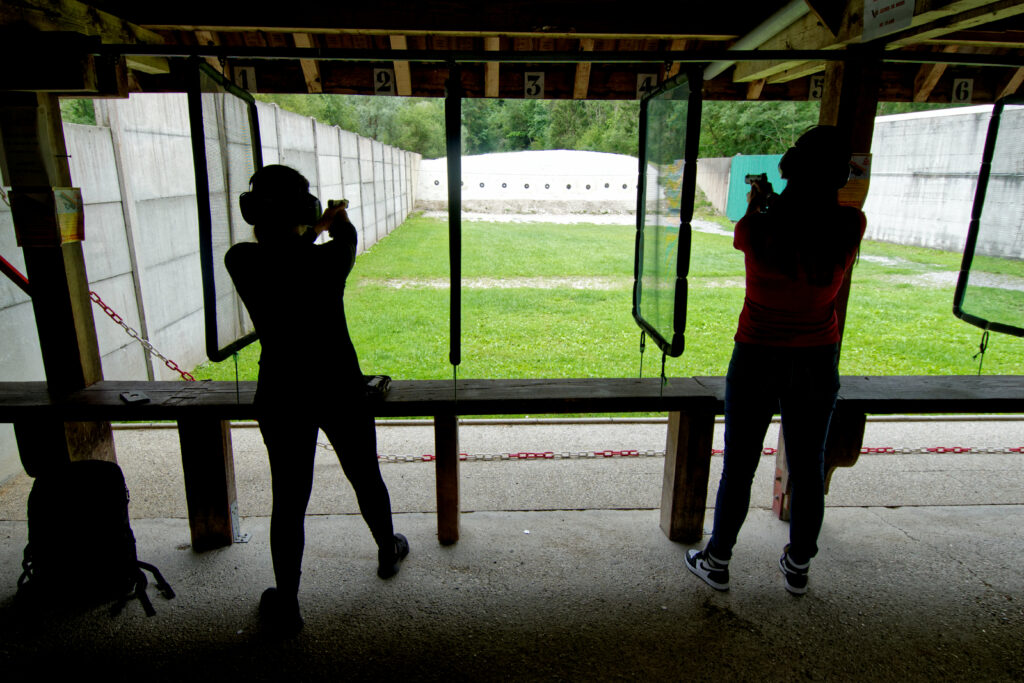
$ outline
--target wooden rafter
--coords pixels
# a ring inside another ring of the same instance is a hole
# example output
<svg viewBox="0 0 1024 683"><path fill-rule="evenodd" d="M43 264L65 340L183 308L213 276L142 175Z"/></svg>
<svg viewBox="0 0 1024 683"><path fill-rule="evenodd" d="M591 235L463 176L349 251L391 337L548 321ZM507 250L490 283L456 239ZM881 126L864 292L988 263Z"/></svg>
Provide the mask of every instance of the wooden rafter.
<svg viewBox="0 0 1024 683"><path fill-rule="evenodd" d="M997 95L996 100L1016 93L1024 82L1024 66L1016 69L1007 82L1000 90Z"/></svg>
<svg viewBox="0 0 1024 683"><path fill-rule="evenodd" d="M485 97L494 98L499 97L500 87L500 64L497 62L488 62L485 66ZM486 51L496 51L500 50L501 39L496 36L484 37L484 46Z"/></svg>
<svg viewBox="0 0 1024 683"><path fill-rule="evenodd" d="M41 31L66 31L99 37L104 43L164 43L163 38L157 33L125 21L113 15L76 0L5 0L0 5L0 25L23 24Z"/></svg>
<svg viewBox="0 0 1024 683"><path fill-rule="evenodd" d="M933 90L948 66L945 64L937 63L935 64L926 64L921 66L915 79L913 91L913 102L927 102ZM945 53L954 53L959 50L959 46L948 46L942 50Z"/></svg>
<svg viewBox="0 0 1024 683"><path fill-rule="evenodd" d="M221 43L218 35L211 31L201 30L195 32L195 34L198 44L204 46L211 46L220 45ZM219 60L213 57L206 57L205 60L210 66L220 72L224 72Z"/></svg>
<svg viewBox="0 0 1024 683"><path fill-rule="evenodd" d="M577 66L575 75L573 95L573 99L586 99L588 90L592 64L588 62L579 62ZM595 43L593 39L584 38L580 40L580 50L586 52L593 51Z"/></svg>
<svg viewBox="0 0 1024 683"><path fill-rule="evenodd" d="M395 76L396 91L399 96L411 96L412 92L410 66L408 60L394 60L393 65ZM403 51L407 49L407 40L405 35L394 35L390 37L390 43L391 49Z"/></svg>
<svg viewBox="0 0 1024 683"><path fill-rule="evenodd" d="M767 81L764 79L759 80L750 82L747 89L747 100L755 100L759 99Z"/></svg>
<svg viewBox="0 0 1024 683"><path fill-rule="evenodd" d="M670 45L670 51L677 52L685 51L688 43L688 41L684 39L673 39ZM671 65L666 74L666 79L671 78L678 74L681 68L681 63L676 62Z"/></svg>
<svg viewBox="0 0 1024 683"><path fill-rule="evenodd" d="M323 91L320 71L318 63L314 60L306 59L301 59L300 64L308 93L320 93ZM303 47L308 48L316 45L312 35L304 33L297 33L293 35L296 47Z"/></svg>
<svg viewBox="0 0 1024 683"><path fill-rule="evenodd" d="M1024 0L918 0L910 28L886 38L887 47L900 47L921 42L938 36L1024 13ZM864 26L861 3L849 2L838 33L834 36L831 31L821 24L814 13L810 13L760 46L761 49L836 49L860 40ZM801 62L797 60L785 61L746 62L737 65L733 81L744 82L771 77L778 73L796 68Z"/></svg>

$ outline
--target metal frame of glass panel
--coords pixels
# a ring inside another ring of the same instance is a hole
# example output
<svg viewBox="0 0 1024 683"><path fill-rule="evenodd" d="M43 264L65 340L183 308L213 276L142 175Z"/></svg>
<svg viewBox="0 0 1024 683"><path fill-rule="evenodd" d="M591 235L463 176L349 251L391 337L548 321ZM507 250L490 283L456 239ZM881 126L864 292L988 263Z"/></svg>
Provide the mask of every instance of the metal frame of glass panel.
<svg viewBox="0 0 1024 683"><path fill-rule="evenodd" d="M216 259L210 177L211 160L207 158L206 120L204 116L203 96L213 93L232 96L243 101L248 112L249 134L252 156L251 174L262 167L262 153L258 117L255 101L251 94L237 87L205 63L197 62L188 93L189 115L196 180L200 261L203 289L204 314L207 356L214 361L221 361L257 339L257 333L252 330L226 343L222 343L219 334L218 305L222 296L218 293L217 282L222 281L230 282L222 258ZM237 196L229 182L224 182L226 218L228 222L228 247L232 241L230 232L234 213L237 209ZM228 296L233 297L234 307L239 317L239 329L250 328L244 308L232 287ZM216 123L219 134L226 134L223 118ZM216 168L223 168L224 159L216 161ZM211 82L215 86L212 91L208 87Z"/></svg>
<svg viewBox="0 0 1024 683"><path fill-rule="evenodd" d="M637 211L633 304L633 318L667 356L677 357L683 353L691 240L691 221L693 212L701 113L701 78L699 72L686 71L667 81L641 100ZM678 228L672 225L675 221L674 211L668 211L661 178L667 159L665 154L682 159L679 184ZM684 122L656 118L665 103L686 103ZM652 154L659 170L658 187L654 188L653 212L649 210L648 165ZM681 130L666 130L665 124L683 125Z"/></svg>
<svg viewBox="0 0 1024 683"><path fill-rule="evenodd" d="M998 142L1000 123L1006 105L1024 106L1024 97L1012 96L1000 100L994 104L985 143L963 258L954 297L953 311L955 316L971 324L986 330L1000 332L1016 336L1024 336L1024 327L989 319L991 314L979 315L977 310L971 312L971 298L969 294L970 273L985 215L986 198L989 197L990 181L1001 173L993 173L993 163Z"/></svg>

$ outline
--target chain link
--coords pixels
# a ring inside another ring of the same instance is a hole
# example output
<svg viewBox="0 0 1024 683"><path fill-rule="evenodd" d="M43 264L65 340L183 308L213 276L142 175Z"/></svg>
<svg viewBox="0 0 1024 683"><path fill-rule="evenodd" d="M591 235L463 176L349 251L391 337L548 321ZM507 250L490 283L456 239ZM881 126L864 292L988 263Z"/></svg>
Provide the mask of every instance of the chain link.
<svg viewBox="0 0 1024 683"><path fill-rule="evenodd" d="M11 205L8 195L2 186L0 186L0 199L2 199L3 203L10 207Z"/></svg>
<svg viewBox="0 0 1024 683"><path fill-rule="evenodd" d="M665 450L601 450L578 452L535 452L459 454L459 461L498 461L620 458L665 457ZM908 448L880 447L863 447L860 452L866 454L1003 454L1024 452L1024 447L930 447ZM433 462L437 459L435 454L407 455L378 455L378 462L399 463ZM316 445L327 451L333 452L336 450L328 443L319 440ZM776 455L777 449L768 447L762 450L762 455ZM721 455L723 451L719 449L713 449L713 455Z"/></svg>
<svg viewBox="0 0 1024 683"><path fill-rule="evenodd" d="M193 375L186 371L180 368L176 362L168 358L155 348L151 342L140 335L139 332L127 324L122 317L113 310L110 306L105 303L95 291L90 291L89 295L91 300L96 304L117 324L122 327L129 336L137 341L153 355L157 357L164 362L165 366L174 371L179 373L184 380L189 381L196 381Z"/></svg>

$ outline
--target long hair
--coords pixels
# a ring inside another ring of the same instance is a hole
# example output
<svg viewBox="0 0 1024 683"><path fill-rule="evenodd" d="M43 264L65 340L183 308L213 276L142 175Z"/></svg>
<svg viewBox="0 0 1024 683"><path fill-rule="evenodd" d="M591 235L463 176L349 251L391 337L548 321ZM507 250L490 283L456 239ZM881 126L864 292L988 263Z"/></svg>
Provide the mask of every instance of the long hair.
<svg viewBox="0 0 1024 683"><path fill-rule="evenodd" d="M779 165L781 174L789 183L768 209L766 218L751 235L753 254L767 265L795 280L804 275L811 284L824 286L831 282L837 268L843 265L851 249L856 248L859 238L859 227L852 210L839 206L838 191L846 183L849 172L849 150L834 126L817 126L804 133L783 157Z"/></svg>

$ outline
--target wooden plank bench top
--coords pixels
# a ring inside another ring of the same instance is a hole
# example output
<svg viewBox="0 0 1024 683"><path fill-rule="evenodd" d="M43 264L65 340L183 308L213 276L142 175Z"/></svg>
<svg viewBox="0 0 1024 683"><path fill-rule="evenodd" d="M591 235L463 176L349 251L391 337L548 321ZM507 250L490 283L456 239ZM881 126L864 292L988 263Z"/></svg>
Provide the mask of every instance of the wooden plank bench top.
<svg viewBox="0 0 1024 683"><path fill-rule="evenodd" d="M1024 375L947 375L943 376L841 376L838 403L844 410L878 414L944 414L1024 413ZM694 377L697 382L715 396L715 413L724 413L725 377Z"/></svg>
<svg viewBox="0 0 1024 683"><path fill-rule="evenodd" d="M700 541L705 510L715 416L724 412L725 377L671 378L663 387L661 379L585 379L473 380L401 380L395 381L386 399L371 403L376 417L434 416L439 541L453 544L459 537L458 415L665 412L669 414L661 508L661 527L672 540L692 542ZM51 396L45 382L0 382L0 422L14 422L26 470L31 473L40 449L21 448L21 443L38 444L62 422L176 420L178 424L193 544L198 550L228 544L239 534L229 420L253 419L256 382L217 381L181 382L104 381L65 396ZM1024 376L896 376L888 377L844 377L826 451L826 471L854 464L861 450L865 413L989 413L1024 412ZM120 399L121 392L143 392L150 400L145 403L126 403ZM777 492L781 510L784 486Z"/></svg>
<svg viewBox="0 0 1024 683"><path fill-rule="evenodd" d="M673 378L663 388L659 378L627 379L513 379L458 380L456 388L450 380L397 380L383 401L372 402L377 417L452 415L550 414L561 413L660 412L685 410L702 406L709 409L714 396L693 378ZM0 423L44 416L70 421L105 420L172 420L205 417L223 419L252 419L255 414L253 405L256 383L221 381L181 382L101 381L85 389L63 396L50 396L44 382L0 382ZM143 392L150 400L145 403L126 403L120 399L121 392Z"/></svg>

